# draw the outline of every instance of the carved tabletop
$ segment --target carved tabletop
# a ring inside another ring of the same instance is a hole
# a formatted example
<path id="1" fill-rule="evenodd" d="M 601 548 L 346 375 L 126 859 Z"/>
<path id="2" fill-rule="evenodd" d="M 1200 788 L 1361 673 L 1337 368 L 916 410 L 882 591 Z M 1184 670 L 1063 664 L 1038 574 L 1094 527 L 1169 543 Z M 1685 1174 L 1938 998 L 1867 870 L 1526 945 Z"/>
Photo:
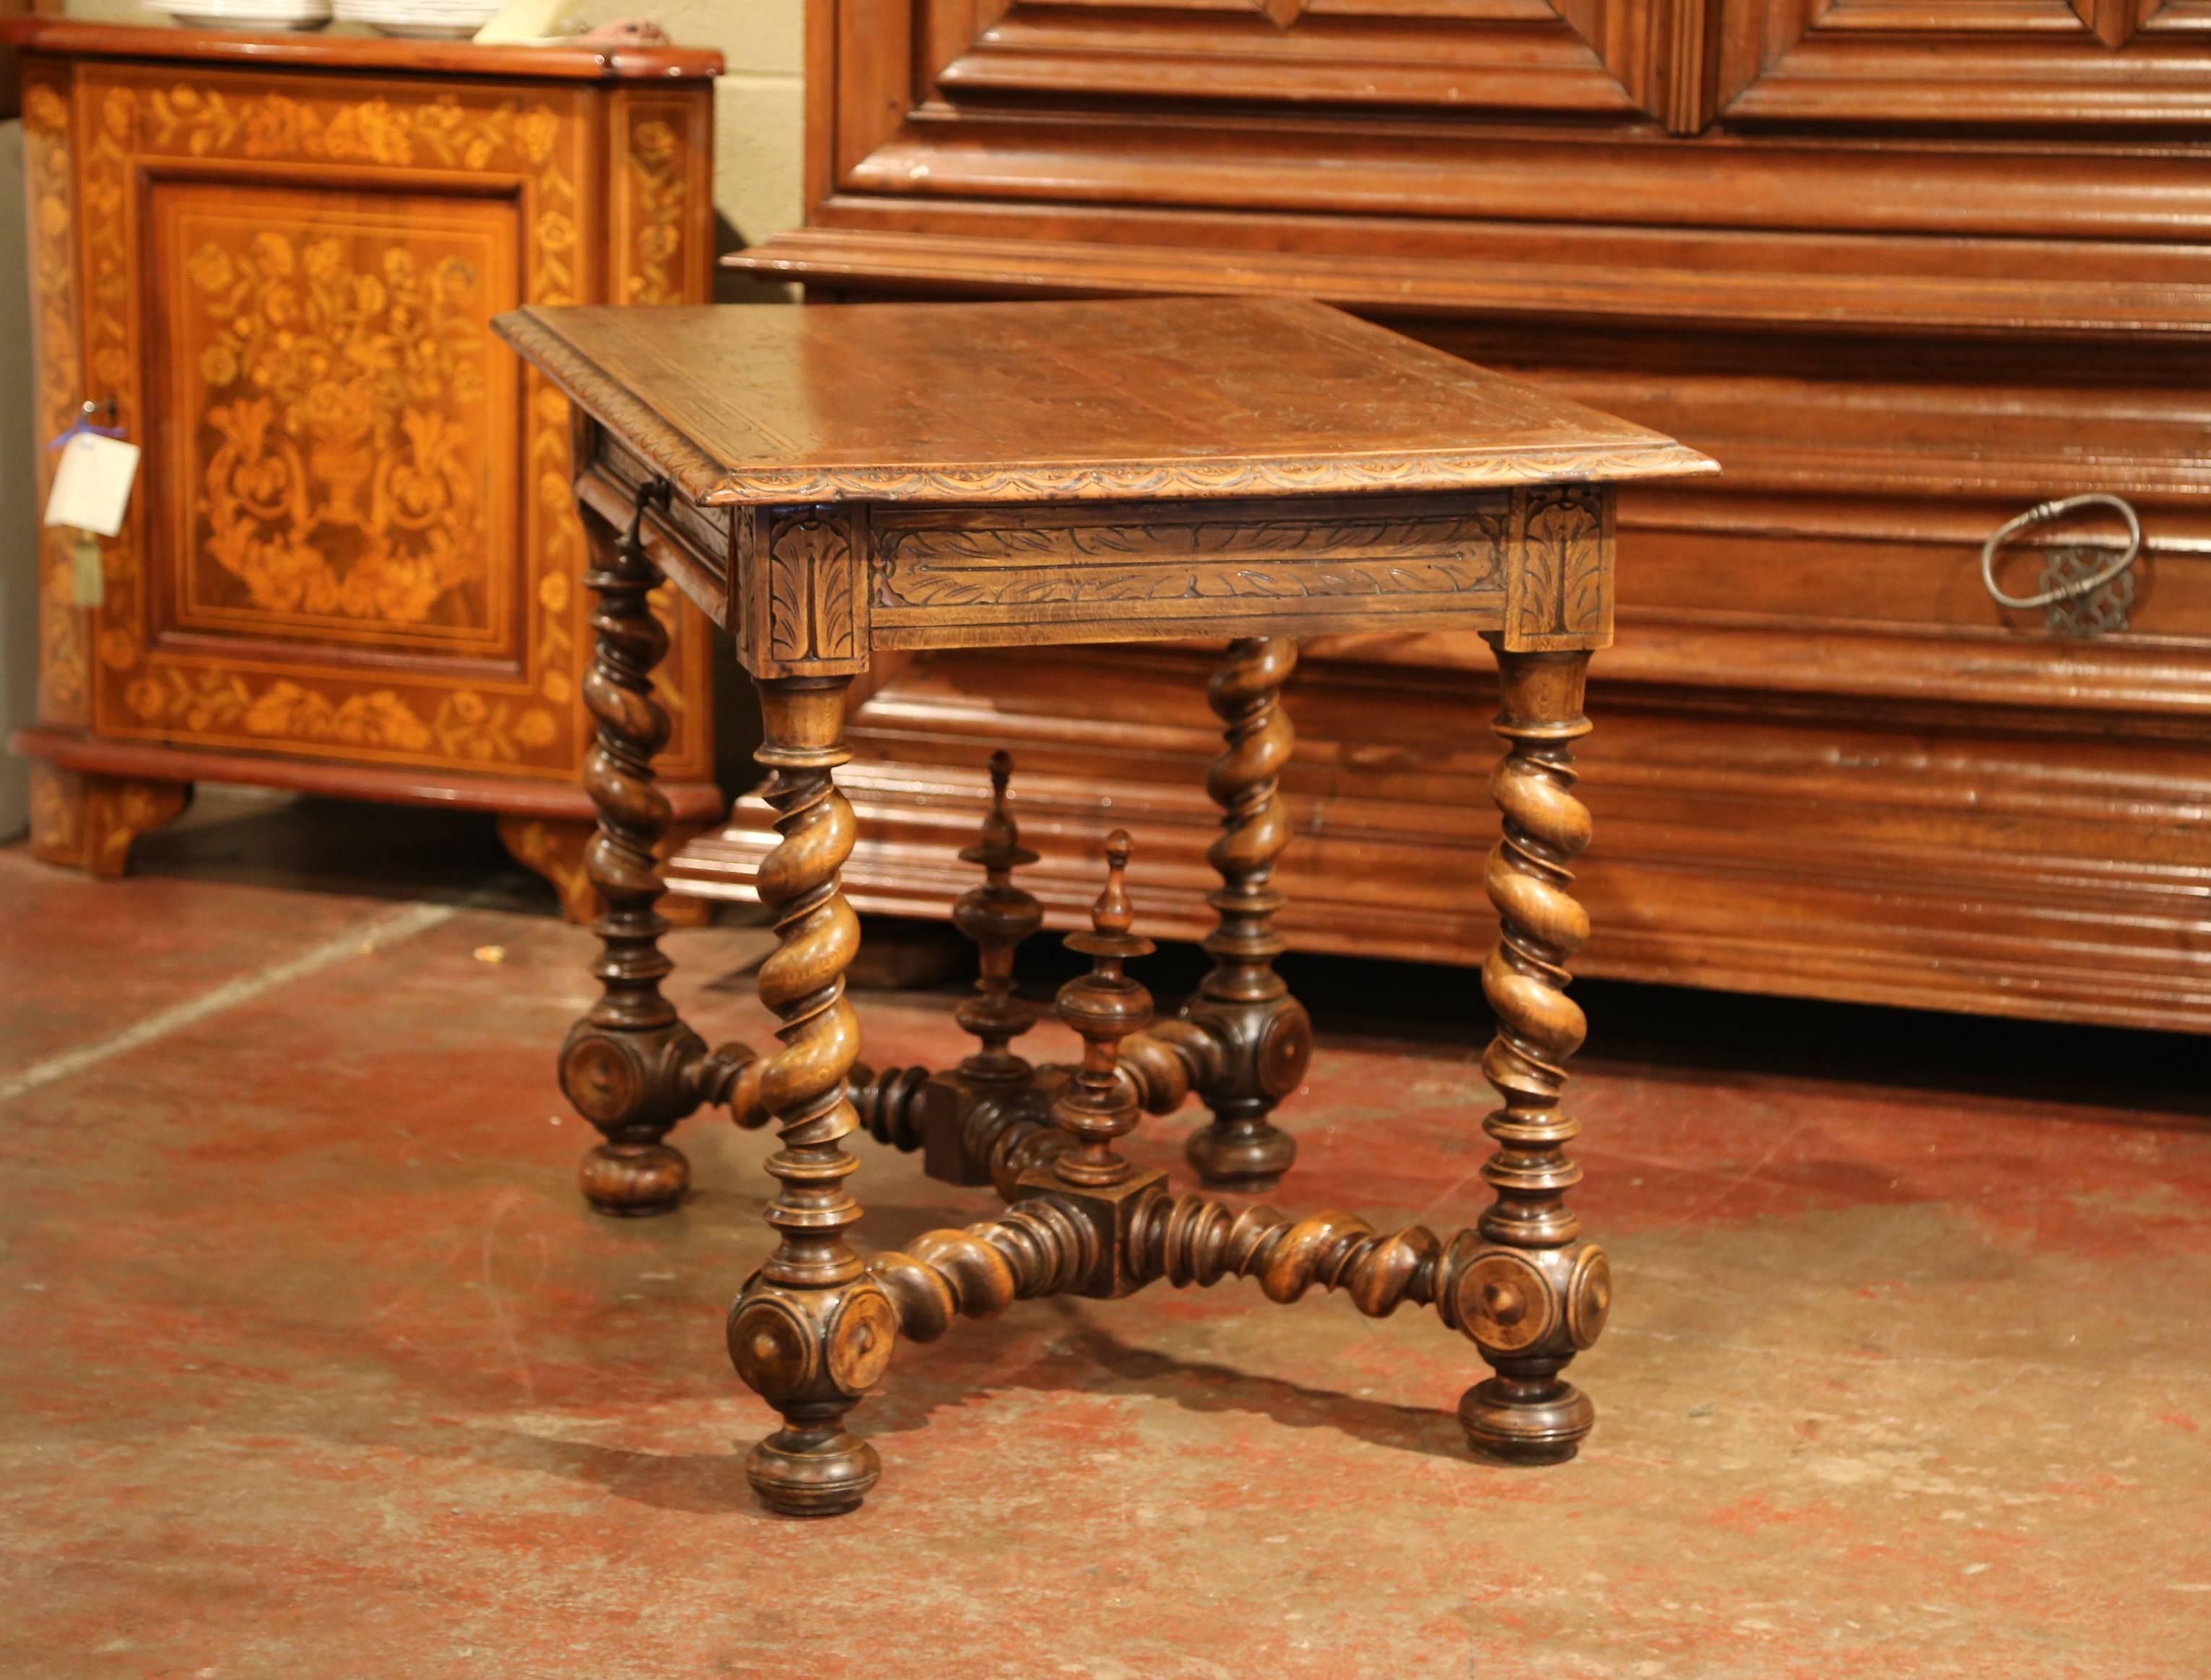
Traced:
<path id="1" fill-rule="evenodd" d="M 1296 299 L 1198 299 L 809 307 L 526 308 L 500 318 L 498 329 L 596 421 L 578 438 L 584 494 L 610 519 L 626 523 L 638 485 L 657 475 L 673 486 L 652 555 L 736 641 L 754 674 L 860 669 L 869 649 L 1130 640 L 1183 636 L 1460 627 L 1501 631 L 1513 647 L 1602 646 L 1609 635 L 1610 482 L 1712 470 L 1708 459 L 1663 436 L 1497 376 L 1318 303 Z"/>
<path id="2" fill-rule="evenodd" d="M 877 1454 L 843 1420 L 887 1369 L 893 1345 L 1043 1294 L 1104 1297 L 1248 1275 L 1285 1303 L 1318 1284 L 1378 1317 L 1414 1302 L 1472 1340 L 1495 1374 L 1462 1397 L 1459 1416 L 1477 1452 L 1526 1465 L 1570 1458 L 1594 1423 L 1594 1405 L 1561 1372 L 1600 1333 L 1612 1298 L 1608 1265 L 1566 1200 L 1580 1175 L 1562 1088 L 1584 1023 L 1564 988 L 1589 922 L 1568 890 L 1590 819 L 1572 792 L 1586 664 L 1611 636 L 1614 481 L 1711 469 L 1712 462 L 1659 435 L 1524 388 L 1315 303 L 1271 299 L 794 308 L 523 309 L 497 326 L 577 404 L 576 486 L 592 545 L 597 658 L 583 696 L 600 726 L 585 776 L 602 818 L 586 865 L 603 902 L 599 999 L 562 1046 L 562 1088 L 604 1138 L 582 1163 L 585 1194 L 608 1213 L 661 1214 L 680 1205 L 689 1169 L 665 1135 L 702 1103 L 778 1130 L 774 1251 L 742 1289 L 727 1326 L 732 1363 L 784 1419 L 748 1461 L 752 1484 L 778 1512 L 828 1515 L 856 1507 L 879 1476 Z M 1292 832 L 1277 785 L 1294 739 L 1281 696 L 1302 633 L 1447 627 L 1479 629 L 1497 653 L 1505 758 L 1490 785 L 1503 825 L 1486 880 L 1501 928 L 1483 978 L 1499 1028 L 1483 1065 L 1503 1103 L 1488 1116 L 1490 1207 L 1455 1235 L 1181 1196 L 1114 1147 L 1145 1111 L 1166 1116 L 1193 1097 L 1213 1114 L 1184 1152 L 1208 1187 L 1253 1192 L 1280 1181 L 1296 1151 L 1271 1114 L 1302 1086 L 1311 1024 L 1280 974 L 1274 865 Z M 1221 812 L 1210 971 L 1179 1012 L 1154 1022 L 1150 994 L 1122 965 L 1150 952 L 1125 885 L 1130 837 L 1104 836 L 1108 885 L 1072 946 L 1093 967 L 1059 991 L 1058 1013 L 1084 1043 L 1080 1067 L 1033 1067 L 1010 1048 L 1033 1017 L 1013 984 L 1013 952 L 1044 914 L 1011 873 L 1030 861 L 1007 804 L 1010 758 L 993 758 L 990 812 L 963 858 L 984 872 L 954 919 L 980 951 L 978 990 L 955 1018 L 982 1047 L 952 1070 L 867 1069 L 843 981 L 860 935 L 840 884 L 856 823 L 839 789 L 847 689 L 874 650 L 1142 640 L 1229 637 L 1207 697 L 1224 730 L 1206 789 Z M 761 696 L 763 789 L 780 837 L 755 877 L 778 940 L 757 975 L 781 1048 L 708 1047 L 663 997 L 657 855 L 669 819 L 651 764 L 669 728 L 651 681 L 668 636 L 646 599 L 664 572 L 731 634 Z M 862 1127 L 954 1184 L 992 1185 L 1013 1204 L 1002 1217 L 863 1259 L 845 1237 L 860 1217 L 843 1141 Z"/>

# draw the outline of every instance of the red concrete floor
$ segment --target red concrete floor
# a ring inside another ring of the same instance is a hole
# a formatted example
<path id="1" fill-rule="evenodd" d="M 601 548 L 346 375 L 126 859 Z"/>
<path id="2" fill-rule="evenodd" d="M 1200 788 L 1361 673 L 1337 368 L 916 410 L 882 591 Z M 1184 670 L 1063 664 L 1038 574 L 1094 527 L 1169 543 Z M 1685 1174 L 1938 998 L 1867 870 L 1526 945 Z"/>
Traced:
<path id="1" fill-rule="evenodd" d="M 726 1366 L 721 1315 L 761 1254 L 764 1138 L 706 1120 L 684 1129 L 700 1193 L 675 1218 L 619 1224 L 585 1212 L 571 1183 L 582 1131 L 551 1085 L 552 1048 L 585 997 L 587 946 L 470 826 L 214 802 L 197 827 L 148 843 L 142 877 L 98 885 L 0 852 L 0 1675 L 37 1676 L 1250 1677 L 2172 1677 L 2211 1676 L 2211 1152 L 2198 1044 L 1588 987 L 1597 1035 L 1575 1085 L 1586 1124 L 1584 1218 L 1614 1256 L 1613 1326 L 1578 1368 L 1601 1421 L 1578 1463 L 1531 1472 L 1469 1462 L 1450 1411 L 1477 1363 L 1426 1313 L 1373 1323 L 1330 1299 L 1274 1308 L 1248 1284 L 1114 1302 L 1033 1302 L 901 1356 L 856 1419 L 881 1450 L 885 1479 L 860 1514 L 812 1525 L 767 1517 L 746 1490 L 740 1456 L 768 1418 Z M 1287 1113 L 1304 1157 L 1275 1203 L 1454 1227 L 1477 1212 L 1482 1086 L 1472 976 L 1311 964 L 1317 991 L 1416 1015 L 1397 1038 L 1360 1035 L 1325 1000 L 1317 1074 Z M 730 926 L 673 935 L 681 1000 L 709 1036 L 765 1034 L 740 970 L 764 936 Z M 865 1238 L 887 1245 L 990 1209 L 860 1139 Z M 960 1055 L 946 992 L 861 1000 L 878 1061 Z M 1152 1159 L 1173 1159 L 1182 1124 L 1139 1138 Z"/>

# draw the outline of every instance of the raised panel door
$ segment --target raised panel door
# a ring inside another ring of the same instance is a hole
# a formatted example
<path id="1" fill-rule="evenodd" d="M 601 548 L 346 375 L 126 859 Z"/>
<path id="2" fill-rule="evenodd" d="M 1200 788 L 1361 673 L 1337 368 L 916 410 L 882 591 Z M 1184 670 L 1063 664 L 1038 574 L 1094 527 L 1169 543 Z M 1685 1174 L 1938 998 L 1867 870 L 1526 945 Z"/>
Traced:
<path id="1" fill-rule="evenodd" d="M 1068 153 L 1114 159 L 1115 195 L 1142 202 L 1178 197 L 1177 181 L 1202 178 L 1216 203 L 1232 156 L 1251 132 L 1304 133 L 1339 158 L 1359 149 L 1339 125 L 1379 121 L 1404 127 L 1408 141 L 1447 154 L 1465 143 L 1471 115 L 1563 118 L 1606 129 L 1694 130 L 1708 111 L 1701 0 L 815 0 L 815 75 L 837 85 L 833 137 L 810 185 L 817 201 L 839 190 L 912 196 L 1038 196 L 1031 175 L 1053 177 L 1048 160 Z M 1035 171 L 971 171 L 966 161 L 1009 148 L 1037 160 Z"/>
<path id="2" fill-rule="evenodd" d="M 2190 124 L 2211 114 L 2211 4 L 2205 0 L 1724 0 L 1718 111 L 1735 120 L 2093 124 Z"/>
<path id="3" fill-rule="evenodd" d="M 1125 0 L 934 0 L 923 23 L 936 93 L 953 99 L 966 92 L 1250 100 L 1292 100 L 1324 105 L 1557 111 L 1615 118 L 1658 114 L 1669 85 L 1667 45 L 1676 9 L 1614 0 L 1151 0 L 1138 5 Z"/>

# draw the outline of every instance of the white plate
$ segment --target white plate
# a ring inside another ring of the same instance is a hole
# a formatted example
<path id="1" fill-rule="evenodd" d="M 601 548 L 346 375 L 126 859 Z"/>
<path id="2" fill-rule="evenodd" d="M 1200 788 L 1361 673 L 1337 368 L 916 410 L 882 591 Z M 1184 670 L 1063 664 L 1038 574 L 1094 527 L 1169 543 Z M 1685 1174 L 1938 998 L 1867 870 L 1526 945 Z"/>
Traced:
<path id="1" fill-rule="evenodd" d="M 320 29 L 331 21 L 328 0 L 146 0 L 150 9 L 170 15 L 176 23 L 186 27 L 236 29 L 270 28 L 300 31 Z"/>
<path id="2" fill-rule="evenodd" d="M 338 0 L 336 14 L 342 20 L 365 24 L 385 34 L 416 39 L 459 39 L 472 36 L 498 12 L 500 6 L 497 0 L 458 0 L 449 5 L 428 4 L 423 0 L 397 0 L 397 3 L 379 3 L 379 0 Z"/>
<path id="3" fill-rule="evenodd" d="M 501 9 L 496 0 L 456 0 L 451 4 L 431 3 L 431 0 L 337 0 L 336 13 L 342 20 L 366 22 L 381 21 L 400 23 L 445 23 L 457 26 L 464 21 L 486 22 Z"/>
<path id="4" fill-rule="evenodd" d="M 144 0 L 149 9 L 169 15 L 237 19 L 328 18 L 331 12 L 330 0 Z"/>

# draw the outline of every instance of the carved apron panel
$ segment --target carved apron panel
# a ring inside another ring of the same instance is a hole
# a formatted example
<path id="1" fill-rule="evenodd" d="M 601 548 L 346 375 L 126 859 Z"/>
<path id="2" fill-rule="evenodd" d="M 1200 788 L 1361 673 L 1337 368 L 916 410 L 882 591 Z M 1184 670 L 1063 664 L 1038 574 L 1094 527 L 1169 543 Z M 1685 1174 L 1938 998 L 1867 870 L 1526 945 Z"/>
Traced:
<path id="1" fill-rule="evenodd" d="M 955 645 L 969 641 L 1150 639 L 1202 620 L 1194 633 L 1246 633 L 1239 625 L 1300 622 L 1318 632 L 1359 623 L 1495 625 L 1503 609 L 1514 496 L 1504 493 L 1373 502 L 1338 499 L 1094 505 L 1038 520 L 996 509 L 905 510 L 878 515 L 873 540 L 872 621 L 881 645 Z"/>

